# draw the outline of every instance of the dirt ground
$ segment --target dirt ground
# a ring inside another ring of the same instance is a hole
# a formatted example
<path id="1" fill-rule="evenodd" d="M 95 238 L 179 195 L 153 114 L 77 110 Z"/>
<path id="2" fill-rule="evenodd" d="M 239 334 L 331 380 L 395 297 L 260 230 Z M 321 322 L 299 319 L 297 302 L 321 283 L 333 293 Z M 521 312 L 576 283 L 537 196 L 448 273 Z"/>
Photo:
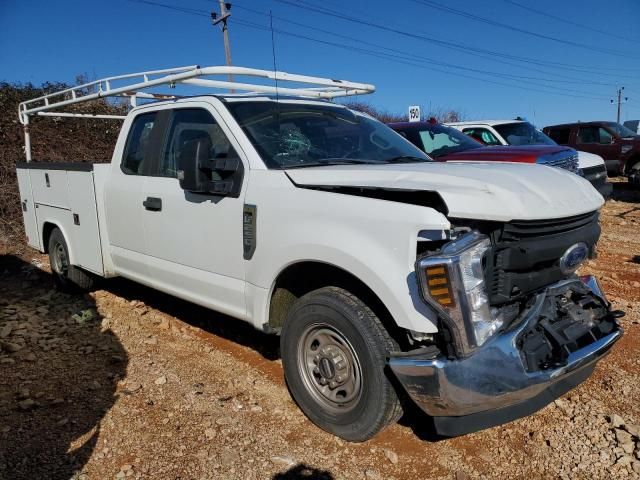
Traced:
<path id="1" fill-rule="evenodd" d="M 582 273 L 596 273 L 615 308 L 628 312 L 621 321 L 626 334 L 587 382 L 533 416 L 460 438 L 443 439 L 433 436 L 428 417 L 411 408 L 400 422 L 364 444 L 348 444 L 318 429 L 307 420 L 288 396 L 278 355 L 278 341 L 232 319 L 124 280 L 105 281 L 94 294 L 69 296 L 53 290 L 46 257 L 35 253 L 0 255 L 0 479 L 105 479 L 134 478 L 157 479 L 406 479 L 451 478 L 457 480 L 477 478 L 640 478 L 640 382 L 640 193 L 618 182 L 614 198 L 603 209 L 599 256 L 584 267 Z"/>

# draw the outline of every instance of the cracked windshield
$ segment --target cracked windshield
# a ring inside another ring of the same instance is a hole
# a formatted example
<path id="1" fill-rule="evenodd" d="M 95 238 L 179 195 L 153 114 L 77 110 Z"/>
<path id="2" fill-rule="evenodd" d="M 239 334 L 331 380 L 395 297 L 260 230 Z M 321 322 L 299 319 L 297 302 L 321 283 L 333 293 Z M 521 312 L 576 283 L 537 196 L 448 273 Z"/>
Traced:
<path id="1" fill-rule="evenodd" d="M 316 104 L 290 103 L 270 101 L 255 102 L 229 102 L 228 107 L 269 168 L 291 168 L 343 164 L 370 164 L 416 162 L 425 162 L 431 159 L 402 137 L 380 122 L 340 106 Z"/>

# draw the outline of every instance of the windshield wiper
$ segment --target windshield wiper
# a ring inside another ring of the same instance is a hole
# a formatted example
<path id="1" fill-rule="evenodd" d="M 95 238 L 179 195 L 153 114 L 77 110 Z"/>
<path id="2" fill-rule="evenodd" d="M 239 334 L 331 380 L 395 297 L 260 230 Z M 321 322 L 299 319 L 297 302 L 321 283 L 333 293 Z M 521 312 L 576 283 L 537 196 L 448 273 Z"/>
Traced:
<path id="1" fill-rule="evenodd" d="M 335 158 L 327 158 L 312 162 L 304 162 L 299 164 L 293 165 L 282 166 L 281 168 L 285 169 L 302 168 L 308 167 L 327 166 L 341 165 L 356 164 L 381 164 L 386 162 L 376 160 L 366 159 Z"/>
<path id="2" fill-rule="evenodd" d="M 393 157 L 385 160 L 386 163 L 403 163 L 422 162 L 426 162 L 431 161 L 427 158 L 409 155 L 402 155 L 400 156 Z"/>

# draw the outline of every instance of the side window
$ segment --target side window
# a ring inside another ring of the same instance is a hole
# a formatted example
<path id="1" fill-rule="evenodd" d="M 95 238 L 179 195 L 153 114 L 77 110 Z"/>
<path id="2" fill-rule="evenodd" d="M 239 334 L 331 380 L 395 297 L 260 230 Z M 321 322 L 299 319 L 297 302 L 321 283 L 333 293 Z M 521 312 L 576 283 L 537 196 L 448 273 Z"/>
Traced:
<path id="1" fill-rule="evenodd" d="M 472 138 L 488 146 L 501 145 L 501 143 L 498 139 L 493 133 L 486 129 L 482 128 L 468 128 L 463 130 L 463 132 Z"/>
<path id="2" fill-rule="evenodd" d="M 599 139 L 599 135 L 598 128 L 594 127 L 587 126 L 585 127 L 580 127 L 578 131 L 578 143 L 587 144 L 596 143 L 600 143 Z"/>
<path id="3" fill-rule="evenodd" d="M 557 143 L 561 145 L 565 145 L 569 143 L 571 128 L 555 128 L 548 131 L 548 135 Z"/>
<path id="4" fill-rule="evenodd" d="M 143 175 L 145 171 L 149 168 L 151 160 L 150 155 L 150 141 L 151 133 L 156 122 L 156 112 L 138 115 L 133 121 L 131 125 L 125 146 L 121 167 L 122 171 L 127 174 L 134 175 Z"/>
<path id="5" fill-rule="evenodd" d="M 447 149 L 455 148 L 461 145 L 461 142 L 457 139 L 449 135 L 445 132 L 421 131 L 419 133 L 421 141 L 423 145 L 423 150 L 428 154 L 432 154 L 441 151 L 445 154 Z"/>
<path id="6" fill-rule="evenodd" d="M 203 138 L 208 139 L 211 143 L 209 158 L 214 159 L 233 157 L 237 156 L 234 150 L 223 131 L 209 112 L 203 109 L 176 109 L 173 113 L 170 125 L 169 133 L 161 161 L 159 176 L 176 177 L 181 154 L 186 151 L 185 147 L 189 142 Z"/>
<path id="7" fill-rule="evenodd" d="M 599 130 L 599 143 L 602 144 L 611 144 L 613 140 L 613 137 L 611 133 L 607 130 L 601 127 L 597 130 Z"/>

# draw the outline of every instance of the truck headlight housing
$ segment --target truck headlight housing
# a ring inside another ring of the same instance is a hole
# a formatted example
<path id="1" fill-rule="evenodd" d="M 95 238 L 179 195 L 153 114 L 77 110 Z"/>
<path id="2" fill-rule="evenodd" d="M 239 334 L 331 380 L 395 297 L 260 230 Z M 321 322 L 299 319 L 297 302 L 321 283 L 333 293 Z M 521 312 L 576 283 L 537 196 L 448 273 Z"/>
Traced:
<path id="1" fill-rule="evenodd" d="M 457 352 L 463 356 L 484 343 L 505 323 L 498 310 L 490 307 L 484 279 L 483 257 L 491 245 L 488 237 L 477 232 L 470 232 L 447 244 L 436 254 L 423 257 L 417 261 L 416 268 L 422 294 L 425 300 L 442 314 L 443 319 L 451 330 Z"/>

